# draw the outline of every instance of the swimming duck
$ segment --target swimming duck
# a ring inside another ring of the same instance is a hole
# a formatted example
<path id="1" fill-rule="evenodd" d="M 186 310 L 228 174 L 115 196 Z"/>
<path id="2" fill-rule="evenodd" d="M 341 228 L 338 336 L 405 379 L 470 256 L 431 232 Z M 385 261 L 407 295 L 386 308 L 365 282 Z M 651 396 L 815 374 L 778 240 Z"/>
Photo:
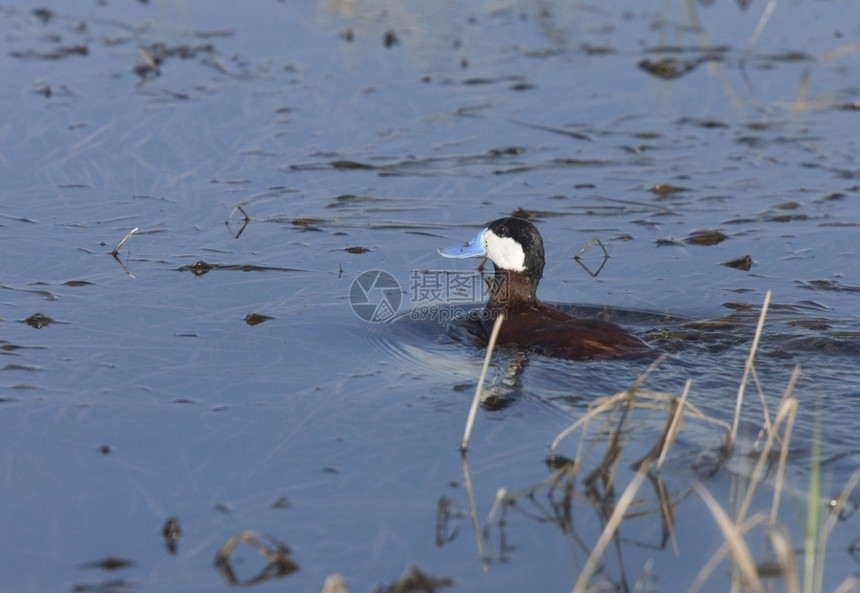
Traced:
<path id="1" fill-rule="evenodd" d="M 575 318 L 560 310 L 545 304 L 537 298 L 536 291 L 543 274 L 545 261 L 543 241 L 538 229 L 528 220 L 508 217 L 493 221 L 470 241 L 463 246 L 438 249 L 439 254 L 448 258 L 486 257 L 493 262 L 495 270 L 489 298 L 481 318 L 484 331 L 489 335 L 498 314 L 502 312 L 506 315 L 498 337 L 498 342 L 527 346 L 550 355 L 573 360 L 652 357 L 654 351 L 641 340 L 608 321 Z"/>

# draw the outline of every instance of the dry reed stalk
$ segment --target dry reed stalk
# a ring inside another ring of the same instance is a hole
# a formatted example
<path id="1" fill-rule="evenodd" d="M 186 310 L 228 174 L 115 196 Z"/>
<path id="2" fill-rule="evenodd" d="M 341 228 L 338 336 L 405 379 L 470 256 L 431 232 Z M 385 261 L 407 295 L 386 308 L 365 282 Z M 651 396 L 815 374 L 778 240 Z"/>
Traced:
<path id="1" fill-rule="evenodd" d="M 139 227 L 135 227 L 124 236 L 115 247 L 112 251 L 111 254 L 115 256 L 118 252 L 121 247 L 130 239 L 132 235 L 139 231 Z"/>
<path id="2" fill-rule="evenodd" d="M 656 465 L 656 471 L 660 470 L 670 447 L 674 441 L 679 429 L 689 391 L 691 386 L 692 380 L 688 379 L 685 384 L 679 403 L 675 410 L 670 426 Z"/>
<path id="3" fill-rule="evenodd" d="M 853 577 L 847 577 L 834 591 L 834 593 L 847 593 L 852 591 L 855 593 L 860 589 L 860 585 L 857 580 Z"/>
<path id="4" fill-rule="evenodd" d="M 777 563 L 780 568 L 780 573 L 786 586 L 787 593 L 799 593 L 797 573 L 797 565 L 794 552 L 792 548 L 790 535 L 782 525 L 772 523 L 768 528 L 768 540 L 770 547 L 777 559 Z"/>
<path id="5" fill-rule="evenodd" d="M 494 520 L 496 515 L 503 504 L 504 504 L 507 497 L 507 487 L 500 487 L 497 491 L 495 500 L 486 520 L 484 525 L 489 525 Z"/>
<path id="6" fill-rule="evenodd" d="M 628 390 L 617 394 L 607 399 L 599 399 L 595 400 L 597 407 L 593 410 L 591 405 L 585 415 L 562 431 L 554 440 L 550 447 L 551 452 L 555 450 L 559 442 L 584 422 L 588 422 L 591 417 L 595 416 L 604 410 L 615 406 L 617 399 L 626 398 L 630 397 L 638 391 L 641 384 L 654 369 L 666 358 L 666 354 L 662 354 L 655 359 L 643 373 L 639 375 Z"/>
<path id="7" fill-rule="evenodd" d="M 755 591 L 764 592 L 763 587 L 750 551 L 743 539 L 742 535 L 752 527 L 765 521 L 766 515 L 762 513 L 758 513 L 745 522 L 738 524 L 733 523 L 725 511 L 707 489 L 698 483 L 694 483 L 693 487 L 705 503 L 725 538 L 725 542 L 701 571 L 687 593 L 695 593 L 722 557 L 726 551 L 731 551 L 734 562 L 746 579 L 751 589 Z"/>
<path id="8" fill-rule="evenodd" d="M 762 307 L 759 319 L 750 352 L 744 367 L 744 371 L 738 391 L 734 419 L 731 432 L 726 447 L 727 451 L 731 451 L 734 445 L 736 439 L 739 422 L 740 412 L 743 400 L 744 392 L 749 375 L 753 370 L 753 361 L 758 348 L 758 345 L 771 296 L 771 291 L 767 291 Z"/>
<path id="9" fill-rule="evenodd" d="M 474 495 L 467 459 L 463 451 L 461 455 L 461 460 L 464 477 L 464 484 L 466 489 L 470 507 L 470 517 L 475 535 L 478 555 L 481 560 L 482 569 L 486 572 L 488 569 L 488 565 L 484 556 L 483 544 L 480 525 L 478 520 Z"/>
<path id="10" fill-rule="evenodd" d="M 633 499 L 647 475 L 649 463 L 643 463 L 621 495 L 601 534 L 594 546 L 573 588 L 572 593 L 585 593 L 590 578 L 618 527 Z"/>
<path id="11" fill-rule="evenodd" d="M 750 476 L 750 483 L 736 514 L 736 521 L 743 521 L 752 503 L 752 499 L 759 484 L 763 477 L 765 464 L 770 457 L 780 423 L 785 420 L 785 431 L 780 458 L 780 464 L 784 463 L 788 451 L 790 435 L 797 408 L 797 400 L 789 397 L 780 408 L 772 430 L 768 432 L 768 437 L 759 455 L 758 460 Z M 775 521 L 775 514 L 778 507 L 778 495 L 782 485 L 777 484 L 771 511 L 771 516 Z"/>
<path id="12" fill-rule="evenodd" d="M 499 313 L 495 321 L 490 337 L 483 365 L 479 377 L 477 386 L 469 412 L 463 438 L 461 445 L 461 452 L 465 453 L 470 435 L 474 422 L 485 378 L 498 335 L 502 324 L 504 320 L 504 313 Z"/>
<path id="13" fill-rule="evenodd" d="M 798 400 L 792 397 L 783 401 L 779 408 L 776 422 L 778 423 L 780 417 L 786 417 L 785 426 L 775 481 L 774 491 L 770 517 L 771 525 L 775 523 L 777 516 L 782 491 L 791 435 L 798 407 Z"/>

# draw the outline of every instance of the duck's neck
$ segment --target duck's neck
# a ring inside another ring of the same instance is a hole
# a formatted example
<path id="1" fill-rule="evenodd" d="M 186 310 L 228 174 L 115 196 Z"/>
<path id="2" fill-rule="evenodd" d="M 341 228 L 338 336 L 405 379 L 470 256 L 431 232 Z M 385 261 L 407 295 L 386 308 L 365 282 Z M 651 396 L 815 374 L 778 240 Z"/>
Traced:
<path id="1" fill-rule="evenodd" d="M 531 305 L 536 301 L 536 288 L 524 274 L 505 270 L 496 269 L 489 299 L 486 306 L 490 310 L 501 310 L 510 313 L 519 308 Z"/>

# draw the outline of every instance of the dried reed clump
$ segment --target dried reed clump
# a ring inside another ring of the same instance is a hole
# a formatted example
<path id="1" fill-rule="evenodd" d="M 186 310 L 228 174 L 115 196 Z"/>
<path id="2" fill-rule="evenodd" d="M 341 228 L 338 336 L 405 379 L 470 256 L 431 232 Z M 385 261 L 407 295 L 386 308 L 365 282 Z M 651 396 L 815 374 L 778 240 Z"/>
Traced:
<path id="1" fill-rule="evenodd" d="M 599 515 L 604 529 L 590 547 L 577 536 L 571 538 L 587 557 L 579 572 L 572 592 L 581 593 L 594 588 L 593 577 L 597 571 L 606 576 L 605 553 L 612 543 L 620 550 L 620 526 L 626 521 L 652 514 L 660 518 L 660 548 L 674 539 L 674 507 L 693 492 L 701 498 L 725 541 L 702 567 L 687 591 L 698 592 L 716 569 L 728 558 L 732 581 L 738 590 L 764 591 L 763 576 L 780 576 L 788 592 L 816 593 L 822 591 L 826 541 L 860 476 L 860 468 L 852 475 L 838 496 L 827 501 L 828 517 L 821 519 L 819 433 L 813 440 L 805 526 L 801 578 L 788 528 L 779 521 L 779 510 L 784 488 L 787 458 L 799 402 L 793 393 L 801 368 L 797 364 L 772 414 L 755 369 L 755 359 L 771 296 L 767 292 L 738 389 L 732 424 L 705 414 L 689 400 L 692 382 L 688 379 L 680 396 L 642 389 L 643 382 L 664 358 L 659 358 L 625 391 L 593 401 L 585 413 L 553 439 L 547 461 L 555 470 L 539 484 L 511 493 L 500 487 L 483 530 L 477 519 L 465 451 L 481 388 L 500 322 L 495 327 L 462 443 L 464 480 L 469 494 L 470 513 L 482 562 L 486 570 L 485 539 L 492 526 L 504 527 L 506 512 L 523 499 L 539 509 L 541 521 L 556 523 L 564 533 L 574 533 L 571 515 L 573 501 L 586 501 Z M 722 504 L 705 487 L 706 480 L 724 467 L 738 450 L 738 429 L 747 383 L 753 380 L 762 408 L 762 424 L 750 450 L 737 457 L 752 460 L 747 470 L 734 476 L 728 502 Z M 661 473 L 669 451 L 682 429 L 682 424 L 699 437 L 704 427 L 713 444 L 699 450 L 686 484 L 671 491 Z M 663 418 L 661 428 L 648 452 L 625 451 L 633 436 L 648 427 L 654 429 L 653 417 Z M 752 533 L 764 535 L 768 557 L 758 562 L 748 542 Z M 753 502 L 766 480 L 772 489 L 769 507 L 752 513 Z M 576 432 L 580 437 L 571 457 L 557 453 L 562 443 Z M 853 576 L 841 582 L 835 591 L 858 591 L 858 582 Z M 637 495 L 645 483 L 650 483 L 655 493 L 652 501 Z M 622 489 L 617 483 L 618 477 L 626 467 L 634 471 Z M 622 566 L 617 586 L 629 590 Z M 539 505 L 537 494 L 544 493 L 549 505 Z M 632 453 L 636 461 L 628 463 Z"/>

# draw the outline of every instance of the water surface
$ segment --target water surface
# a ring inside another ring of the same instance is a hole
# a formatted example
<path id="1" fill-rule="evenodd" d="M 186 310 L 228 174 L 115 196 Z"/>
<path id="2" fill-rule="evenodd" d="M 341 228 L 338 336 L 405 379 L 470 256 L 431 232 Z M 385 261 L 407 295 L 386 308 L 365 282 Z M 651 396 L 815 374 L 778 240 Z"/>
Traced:
<path id="1" fill-rule="evenodd" d="M 470 294 L 452 293 L 437 302 L 416 290 L 443 272 L 472 274 L 472 263 L 441 260 L 435 249 L 467 240 L 489 220 L 514 213 L 530 216 L 544 235 L 548 258 L 540 297 L 591 315 L 608 315 L 669 355 L 642 387 L 678 396 L 691 378 L 690 401 L 712 419 L 729 422 L 765 292 L 773 293 L 755 367 L 772 417 L 795 365 L 801 365 L 781 520 L 800 549 L 817 404 L 823 427 L 824 505 L 859 465 L 854 433 L 858 390 L 857 124 L 858 31 L 850 1 L 780 3 L 765 22 L 756 3 L 619 3 L 613 6 L 557 3 L 258 3 L 166 2 L 51 6 L 22 2 L 0 4 L 5 116 L 0 124 L 0 247 L 0 410 L 3 500 L 0 568 L 8 591 L 208 591 L 229 589 L 230 573 L 215 565 L 216 553 L 230 537 L 253 529 L 287 546 L 296 572 L 270 567 L 244 542 L 230 556 L 233 578 L 265 590 L 319 590 L 329 574 L 342 573 L 351 592 L 391 585 L 409 565 L 459 591 L 571 590 L 607 518 L 595 500 L 614 501 L 664 426 L 664 411 L 639 409 L 626 430 L 615 491 L 587 496 L 584 473 L 599 466 L 608 439 L 599 433 L 567 500 L 544 461 L 556 434 L 583 415 L 592 401 L 629 388 L 648 362 L 569 362 L 503 347 L 493 356 L 488 389 L 507 405 L 481 408 L 464 465 L 458 446 L 485 350 L 459 324 L 411 312 L 474 307 Z M 699 480 L 724 504 L 748 472 L 763 414 L 754 384 L 749 384 L 735 457 L 719 459 L 723 428 L 688 416 L 660 474 L 637 496 L 642 513 L 625 521 L 591 586 L 685 590 L 725 539 L 689 485 Z M 403 290 L 395 318 L 368 324 L 349 306 L 352 283 L 366 270 L 385 270 Z M 858 520 L 849 512 L 835 527 L 827 546 L 825 591 L 858 571 L 851 547 Z M 659 486 L 672 494 L 672 538 L 657 505 Z M 762 533 L 749 538 L 757 562 L 769 560 Z M 173 517 L 181 528 L 172 553 L 162 531 Z M 561 442 L 556 455 L 576 456 L 578 433 Z M 755 510 L 770 509 L 768 485 L 755 500 Z M 725 564 L 706 582 L 726 588 Z M 514 504 L 492 510 L 500 487 Z M 722 264 L 748 255 L 749 270 Z M 610 257 L 594 246 L 573 257 L 597 237 Z M 113 258 L 110 251 L 137 227 Z"/>

